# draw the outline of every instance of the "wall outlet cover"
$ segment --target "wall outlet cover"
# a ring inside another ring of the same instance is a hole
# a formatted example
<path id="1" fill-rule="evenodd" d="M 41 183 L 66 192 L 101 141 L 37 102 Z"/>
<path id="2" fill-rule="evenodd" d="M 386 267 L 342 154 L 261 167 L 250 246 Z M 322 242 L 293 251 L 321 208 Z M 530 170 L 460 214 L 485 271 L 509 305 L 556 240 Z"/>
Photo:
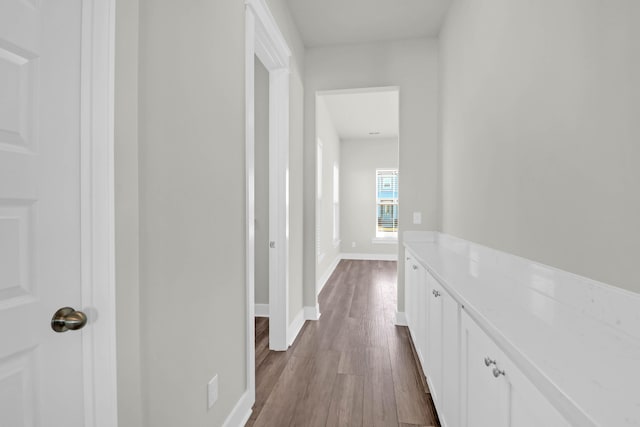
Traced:
<path id="1" fill-rule="evenodd" d="M 421 212 L 413 212 L 413 224 L 421 224 L 421 220 L 422 220 L 421 216 Z"/>

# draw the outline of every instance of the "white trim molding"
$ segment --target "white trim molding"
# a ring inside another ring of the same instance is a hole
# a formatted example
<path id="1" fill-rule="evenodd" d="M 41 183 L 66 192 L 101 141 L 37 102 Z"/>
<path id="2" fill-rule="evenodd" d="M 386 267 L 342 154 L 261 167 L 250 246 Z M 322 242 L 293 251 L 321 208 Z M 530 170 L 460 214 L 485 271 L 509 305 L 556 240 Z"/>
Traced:
<path id="1" fill-rule="evenodd" d="M 252 413 L 252 408 L 255 398 L 250 395 L 249 391 L 245 391 L 223 423 L 223 427 L 240 427 L 244 426 L 249 419 Z"/>
<path id="2" fill-rule="evenodd" d="M 288 345 L 291 346 L 299 334 L 307 320 L 314 321 L 319 320 L 321 315 L 319 309 L 319 305 L 317 304 L 314 306 L 304 306 L 302 310 L 301 309 L 292 322 L 288 330 Z"/>
<path id="3" fill-rule="evenodd" d="M 321 277 L 317 280 L 316 285 L 316 297 L 320 293 L 328 281 L 332 274 L 342 258 L 341 255 L 338 255 L 325 271 Z"/>
<path id="4" fill-rule="evenodd" d="M 116 334 L 114 177 L 114 69 L 115 27 L 115 0 L 83 0 L 82 6 L 80 123 L 81 153 L 80 215 L 81 227 L 81 291 L 82 306 L 93 308 L 87 312 L 91 326 L 82 331 L 85 416 L 84 425 L 91 427 L 104 427 L 117 425 L 117 373 Z"/>
<path id="5" fill-rule="evenodd" d="M 279 68 L 288 68 L 291 55 L 291 51 L 288 46 L 286 41 L 279 29 L 277 24 L 266 3 L 264 0 L 245 0 L 246 7 L 251 10 L 254 17 L 255 29 L 255 53 L 260 59 L 268 70 Z"/>
<path id="6" fill-rule="evenodd" d="M 304 309 L 301 309 L 295 317 L 292 322 L 289 326 L 287 340 L 288 346 L 291 346 L 297 337 L 303 326 L 305 322 Z"/>
<path id="7" fill-rule="evenodd" d="M 245 158 L 246 212 L 245 235 L 246 311 L 247 315 L 246 334 L 246 372 L 247 384 L 246 399 L 249 412 L 255 400 L 255 331 L 254 327 L 255 305 L 255 187 L 254 183 L 255 171 L 255 77 L 254 62 L 256 55 L 269 72 L 269 154 L 270 184 L 269 189 L 270 211 L 269 235 L 273 245 L 269 250 L 270 267 L 269 290 L 270 325 L 269 346 L 271 350 L 286 350 L 289 333 L 288 310 L 288 230 L 289 224 L 288 199 L 289 95 L 289 64 L 291 52 L 264 0 L 245 0 Z"/>
<path id="8" fill-rule="evenodd" d="M 256 317 L 266 317 L 268 318 L 270 314 L 269 308 L 269 304 L 255 304 L 255 308 L 254 315 Z"/>
<path id="9" fill-rule="evenodd" d="M 303 308 L 304 312 L 304 317 L 306 320 L 310 320 L 315 321 L 319 320 L 321 315 L 319 307 L 319 303 L 314 306 L 306 306 Z"/>
<path id="10" fill-rule="evenodd" d="M 286 68 L 269 68 L 269 213 L 269 237 L 270 241 L 269 256 L 269 289 L 270 323 L 269 346 L 271 350 L 287 351 L 287 341 L 289 322 L 288 286 L 289 230 L 288 174 L 289 140 L 289 70 L 287 61 Z M 260 52 L 255 52 L 261 60 Z"/>
<path id="11" fill-rule="evenodd" d="M 404 312 L 396 311 L 395 316 L 395 325 L 400 326 L 406 326 L 408 325 L 405 314 Z"/>
<path id="12" fill-rule="evenodd" d="M 382 254 L 360 253 L 341 253 L 340 258 L 346 260 L 372 260 L 393 261 L 397 261 L 398 258 L 397 253 L 389 254 Z"/>

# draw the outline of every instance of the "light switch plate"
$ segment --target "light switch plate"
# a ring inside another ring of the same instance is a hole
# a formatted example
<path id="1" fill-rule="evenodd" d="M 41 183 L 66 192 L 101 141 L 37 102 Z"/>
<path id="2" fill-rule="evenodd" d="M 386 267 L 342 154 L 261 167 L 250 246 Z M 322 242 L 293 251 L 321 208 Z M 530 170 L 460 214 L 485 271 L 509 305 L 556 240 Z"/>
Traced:
<path id="1" fill-rule="evenodd" d="M 209 381 L 208 386 L 208 408 L 210 408 L 214 405 L 218 398 L 218 376 L 217 374 Z"/>
<path id="2" fill-rule="evenodd" d="M 421 216 L 421 212 L 413 212 L 413 224 L 421 224 L 422 219 Z"/>

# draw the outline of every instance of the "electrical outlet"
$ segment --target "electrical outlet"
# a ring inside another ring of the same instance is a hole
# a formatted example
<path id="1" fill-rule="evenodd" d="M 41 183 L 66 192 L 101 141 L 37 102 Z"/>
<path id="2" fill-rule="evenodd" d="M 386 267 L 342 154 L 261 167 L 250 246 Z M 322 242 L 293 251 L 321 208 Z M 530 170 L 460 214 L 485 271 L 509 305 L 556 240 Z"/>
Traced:
<path id="1" fill-rule="evenodd" d="M 210 408 L 214 405 L 218 398 L 218 376 L 217 374 L 209 381 L 208 386 L 208 408 Z"/>
<path id="2" fill-rule="evenodd" d="M 356 242 L 354 242 L 356 241 L 352 242 L 352 248 L 355 248 L 356 246 Z"/>
<path id="3" fill-rule="evenodd" d="M 422 220 L 421 216 L 421 212 L 413 212 L 413 224 L 421 224 L 421 220 Z"/>

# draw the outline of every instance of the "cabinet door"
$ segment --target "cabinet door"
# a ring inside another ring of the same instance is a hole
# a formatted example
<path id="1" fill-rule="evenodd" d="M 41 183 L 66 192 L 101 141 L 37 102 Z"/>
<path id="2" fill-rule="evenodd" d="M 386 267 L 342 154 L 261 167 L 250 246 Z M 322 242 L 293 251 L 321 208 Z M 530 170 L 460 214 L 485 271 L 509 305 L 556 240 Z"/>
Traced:
<path id="1" fill-rule="evenodd" d="M 497 348 L 488 336 L 463 312 L 461 318 L 461 413 L 462 417 L 461 425 L 465 427 L 506 427 L 508 423 L 508 409 L 505 382 L 501 376 L 495 377 L 492 370 L 496 367 Z"/>
<path id="2" fill-rule="evenodd" d="M 428 347 L 426 365 L 427 374 L 431 388 L 430 391 L 434 400 L 438 407 L 442 408 L 441 402 L 442 388 L 442 357 L 443 329 L 443 311 L 442 303 L 444 292 L 435 279 L 429 273 L 426 276 L 427 287 L 428 313 Z"/>
<path id="3" fill-rule="evenodd" d="M 419 359 L 422 366 L 425 366 L 427 355 L 428 328 L 427 286 L 425 279 L 426 270 L 421 265 L 416 263 L 416 268 L 414 271 L 415 286 L 416 290 L 415 292 L 416 326 L 415 343 Z"/>
<path id="4" fill-rule="evenodd" d="M 537 427 L 542 426 L 564 427 L 570 425 L 519 369 L 469 317 L 462 313 L 462 386 L 464 391 L 462 401 L 463 427 L 479 426 Z"/>
<path id="5" fill-rule="evenodd" d="M 443 291 L 441 299 L 443 324 L 442 333 L 442 398 L 443 416 L 444 420 L 443 425 L 452 427 L 459 426 L 460 396 L 459 389 L 460 353 L 459 336 L 460 330 L 460 309 L 458 303 L 447 293 Z"/>
<path id="6" fill-rule="evenodd" d="M 410 331 L 413 327 L 413 300 L 414 296 L 413 294 L 415 286 L 413 265 L 414 265 L 413 257 L 409 251 L 405 258 L 405 318 Z"/>
<path id="7" fill-rule="evenodd" d="M 545 426 L 562 427 L 570 425 L 551 404 L 529 380 L 510 360 L 505 358 L 502 364 L 504 367 L 504 378 L 508 383 L 509 421 L 508 425 L 511 427 L 534 427 Z"/>
<path id="8" fill-rule="evenodd" d="M 459 420 L 459 359 L 459 329 L 459 305 L 437 281 L 426 271 L 428 310 L 429 317 L 428 330 L 428 338 L 427 373 L 431 387 L 431 393 L 439 413 L 443 426 L 459 426 Z"/>

